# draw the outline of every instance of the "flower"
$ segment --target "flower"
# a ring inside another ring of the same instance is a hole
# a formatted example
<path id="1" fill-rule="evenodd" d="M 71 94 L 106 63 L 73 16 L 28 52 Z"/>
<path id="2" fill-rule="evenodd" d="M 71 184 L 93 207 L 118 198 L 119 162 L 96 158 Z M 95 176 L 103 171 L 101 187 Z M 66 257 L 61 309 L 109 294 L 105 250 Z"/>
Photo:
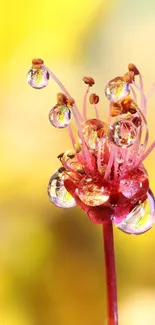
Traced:
<path id="1" fill-rule="evenodd" d="M 148 125 L 146 119 L 146 113 L 148 97 L 144 92 L 142 75 L 134 64 L 128 64 L 128 71 L 123 76 L 114 78 L 108 82 L 105 87 L 105 95 L 109 102 L 109 118 L 108 122 L 104 122 L 100 119 L 99 108 L 99 96 L 94 93 L 90 94 L 89 99 L 89 103 L 94 107 L 95 115 L 92 119 L 87 119 L 87 106 L 88 96 L 90 89 L 95 83 L 94 79 L 90 77 L 84 77 L 83 80 L 87 88 L 84 96 L 82 114 L 78 109 L 74 100 L 63 85 L 55 75 L 46 67 L 41 59 L 36 59 L 32 61 L 32 67 L 28 73 L 28 81 L 31 86 L 38 89 L 47 86 L 50 75 L 56 81 L 63 92 L 57 95 L 57 102 L 51 110 L 49 114 L 49 120 L 54 127 L 61 128 L 68 127 L 72 145 L 71 149 L 57 156 L 62 166 L 51 176 L 48 187 L 48 194 L 52 203 L 59 207 L 68 208 L 78 205 L 85 211 L 90 219 L 95 223 L 103 223 L 110 220 L 121 230 L 130 234 L 140 234 L 145 232 L 151 228 L 154 222 L 155 216 L 155 200 L 149 186 L 149 181 L 147 172 L 143 164 L 145 159 L 155 147 L 155 141 L 148 149 Z M 77 126 L 77 136 L 76 141 L 70 123 L 73 115 Z M 138 103 L 137 96 L 137 90 L 140 95 L 140 103 Z M 134 80 L 138 78 L 139 82 Z"/>

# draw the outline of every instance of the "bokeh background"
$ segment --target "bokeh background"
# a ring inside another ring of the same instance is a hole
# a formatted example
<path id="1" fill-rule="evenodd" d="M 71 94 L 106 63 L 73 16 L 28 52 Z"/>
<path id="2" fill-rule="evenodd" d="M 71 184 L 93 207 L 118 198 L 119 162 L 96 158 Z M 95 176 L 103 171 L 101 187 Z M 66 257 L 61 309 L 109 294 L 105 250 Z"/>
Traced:
<path id="1" fill-rule="evenodd" d="M 100 107 L 103 119 L 107 119 L 107 102 L 104 98 L 104 86 L 107 80 L 124 73 L 129 62 L 137 64 L 145 79 L 145 86 L 147 90 L 155 79 L 155 21 L 155 0 L 142 1 L 138 0 L 80 0 L 76 1 L 64 0 L 37 0 L 32 1 L 6 0 L 0 4 L 0 59 L 1 65 L 0 94 L 0 150 L 1 154 L 0 183 L 0 325 L 106 325 L 106 302 L 102 234 L 100 226 L 93 225 L 79 209 L 63 210 L 53 207 L 48 199 L 46 189 L 49 178 L 59 165 L 56 155 L 71 146 L 67 131 L 52 128 L 48 120 L 49 109 L 56 103 L 56 94 L 59 90 L 52 80 L 48 87 L 39 91 L 32 89 L 26 82 L 26 75 L 33 57 L 42 57 L 45 62 L 61 79 L 77 101 L 77 105 L 81 105 L 84 86 L 81 81 L 82 75 L 92 75 L 96 80 L 95 90 L 102 97 Z M 120 325 L 155 325 L 155 228 L 143 235 L 135 237 L 125 235 L 115 228 L 115 239 L 120 320 Z M 149 100 L 148 120 L 150 131 L 150 144 L 154 137 L 155 111 L 155 95 Z M 155 154 L 152 153 L 145 163 L 149 173 L 151 186 L 155 192 L 155 179 L 154 168 Z"/>

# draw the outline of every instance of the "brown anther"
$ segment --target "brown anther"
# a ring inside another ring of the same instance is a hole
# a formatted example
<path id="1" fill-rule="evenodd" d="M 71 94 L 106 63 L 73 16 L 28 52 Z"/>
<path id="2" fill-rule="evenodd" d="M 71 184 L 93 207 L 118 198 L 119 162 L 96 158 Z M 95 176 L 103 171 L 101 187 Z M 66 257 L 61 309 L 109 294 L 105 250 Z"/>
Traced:
<path id="1" fill-rule="evenodd" d="M 75 104 L 75 100 L 74 99 L 70 97 L 71 98 L 67 98 L 67 105 L 71 107 Z"/>
<path id="2" fill-rule="evenodd" d="M 60 159 L 64 156 L 64 152 L 62 153 L 61 153 L 56 157 L 59 159 Z"/>
<path id="3" fill-rule="evenodd" d="M 133 71 L 128 71 L 130 72 L 125 73 L 123 77 L 124 81 L 129 84 L 133 82 L 132 81 L 134 80 L 134 78 L 135 75 Z"/>
<path id="4" fill-rule="evenodd" d="M 142 122 L 140 117 L 135 117 L 132 119 L 132 123 L 137 127 L 139 127 L 141 125 L 141 121 Z"/>
<path id="5" fill-rule="evenodd" d="M 59 173 L 61 173 L 65 171 L 67 169 L 64 167 L 60 167 L 58 170 Z"/>
<path id="6" fill-rule="evenodd" d="M 36 68 L 40 68 L 44 63 L 45 62 L 41 59 L 36 58 L 32 60 L 32 67 L 38 69 Z"/>
<path id="7" fill-rule="evenodd" d="M 81 150 L 81 145 L 77 143 L 75 143 L 74 146 L 76 153 L 79 153 Z"/>
<path id="8" fill-rule="evenodd" d="M 122 109 L 122 114 L 124 114 L 130 112 L 131 114 L 135 114 L 137 111 L 138 106 L 137 105 L 130 96 L 125 97 L 127 98 L 122 99 L 121 103 Z"/>
<path id="9" fill-rule="evenodd" d="M 114 117 L 120 115 L 121 113 L 122 108 L 120 104 L 121 103 L 111 103 L 110 107 L 111 105 L 110 116 Z"/>
<path id="10" fill-rule="evenodd" d="M 95 83 L 95 82 L 93 78 L 89 77 L 83 77 L 83 79 L 81 80 L 83 80 L 85 84 L 88 84 L 91 88 Z"/>
<path id="11" fill-rule="evenodd" d="M 116 108 L 112 108 L 111 113 L 110 111 L 110 116 L 113 117 L 115 117 L 121 114 L 121 111 L 120 110 Z"/>
<path id="12" fill-rule="evenodd" d="M 128 70 L 134 72 L 134 75 L 139 75 L 139 71 L 135 65 L 131 63 L 128 65 Z"/>
<path id="13" fill-rule="evenodd" d="M 131 114 L 135 114 L 137 111 L 137 109 L 133 107 L 131 107 L 130 106 L 129 111 Z"/>
<path id="14" fill-rule="evenodd" d="M 66 155 L 68 156 L 67 157 L 72 159 L 76 156 L 74 155 L 76 154 L 70 153 Z"/>
<path id="15" fill-rule="evenodd" d="M 77 172 L 81 174 L 85 174 L 85 171 L 82 169 L 77 169 Z"/>
<path id="16" fill-rule="evenodd" d="M 65 95 L 62 93 L 58 93 L 57 96 L 57 105 L 61 106 L 62 105 L 66 105 L 67 103 L 67 99 L 66 95 Z"/>
<path id="17" fill-rule="evenodd" d="M 89 96 L 89 100 L 90 104 L 98 104 L 99 100 L 99 96 L 94 93 L 93 93 Z"/>

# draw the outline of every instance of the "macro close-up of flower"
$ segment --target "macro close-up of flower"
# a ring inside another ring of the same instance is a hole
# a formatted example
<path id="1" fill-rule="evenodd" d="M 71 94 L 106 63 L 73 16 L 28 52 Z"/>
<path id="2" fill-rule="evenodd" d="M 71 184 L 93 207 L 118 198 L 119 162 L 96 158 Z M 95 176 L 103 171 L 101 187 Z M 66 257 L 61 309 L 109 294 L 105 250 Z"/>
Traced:
<path id="1" fill-rule="evenodd" d="M 0 146 L 1 150 L 0 185 L 1 194 L 0 209 L 0 325 L 155 325 L 155 258 L 155 114 L 155 43 L 153 37 L 155 30 L 155 1 L 127 0 L 73 0 L 38 0 L 22 2 L 18 0 L 1 2 L 0 36 L 1 46 L 0 58 L 1 64 Z"/>
<path id="2" fill-rule="evenodd" d="M 150 187 L 148 174 L 143 162 L 155 147 L 155 140 L 148 148 L 149 131 L 146 117 L 148 100 L 152 93 L 154 86 L 146 95 L 144 91 L 143 78 L 138 68 L 132 62 L 128 66 L 128 70 L 124 75 L 115 77 L 107 82 L 104 89 L 104 93 L 108 101 L 109 111 L 109 117 L 108 122 L 100 120 L 99 96 L 94 93 L 89 93 L 96 81 L 91 77 L 83 77 L 83 81 L 86 85 L 86 90 L 83 99 L 83 104 L 82 111 L 78 109 L 76 102 L 61 82 L 49 68 L 45 66 L 42 59 L 32 59 L 32 67 L 27 74 L 27 80 L 31 87 L 37 89 L 41 89 L 47 86 L 50 78 L 53 78 L 63 92 L 57 94 L 57 104 L 49 111 L 49 122 L 56 128 L 61 129 L 67 127 L 71 142 L 72 147 L 68 150 L 59 154 L 57 158 L 60 160 L 60 166 L 50 178 L 48 186 L 48 195 L 51 202 L 56 206 L 60 208 L 71 208 L 77 206 L 81 207 L 86 213 L 93 223 L 103 225 L 103 230 L 106 270 L 107 276 L 108 310 L 108 325 L 118 324 L 117 297 L 112 223 L 119 229 L 127 234 L 138 235 L 142 234 L 151 229 L 155 221 L 155 199 Z M 88 99 L 90 105 L 93 105 L 94 111 L 94 116 L 90 119 L 87 118 L 88 108 Z M 77 133 L 75 136 L 71 124 L 72 116 L 75 120 L 77 128 Z"/>

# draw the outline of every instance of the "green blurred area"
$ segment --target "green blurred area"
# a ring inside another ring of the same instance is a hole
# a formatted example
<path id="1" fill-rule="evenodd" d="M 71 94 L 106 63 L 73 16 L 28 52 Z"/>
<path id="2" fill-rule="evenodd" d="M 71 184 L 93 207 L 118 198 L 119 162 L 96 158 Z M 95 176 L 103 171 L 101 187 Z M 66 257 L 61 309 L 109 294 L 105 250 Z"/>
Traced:
<path id="1" fill-rule="evenodd" d="M 103 119 L 107 119 L 107 103 L 104 97 L 104 86 L 107 80 L 125 72 L 128 63 L 133 61 L 141 68 L 147 89 L 155 79 L 154 59 L 155 55 L 155 44 L 152 40 L 155 30 L 154 20 L 155 6 L 154 1 L 147 2 L 135 1 L 81 1 L 76 2 L 64 1 L 29 1 L 23 6 L 19 0 L 3 3 L 1 10 L 1 74 L 1 129 L 0 145 L 1 149 L 0 188 L 1 201 L 0 230 L 0 325 L 103 325 L 106 320 L 106 291 L 102 234 L 101 227 L 93 225 L 79 208 L 64 210 L 53 207 L 47 196 L 47 184 L 51 174 L 60 166 L 56 156 L 62 151 L 71 147 L 67 130 L 57 130 L 51 127 L 48 120 L 48 112 L 55 103 L 58 87 L 51 81 L 47 88 L 39 91 L 30 88 L 26 83 L 26 75 L 33 57 L 41 56 L 49 67 L 55 71 L 77 100 L 77 104 L 81 106 L 84 87 L 81 81 L 83 75 L 95 76 L 96 84 L 94 90 L 100 94 L 101 100 L 100 108 Z M 135 237 L 126 235 L 115 229 L 115 241 L 120 319 L 120 325 L 143 324 L 155 325 L 155 311 L 152 302 L 155 302 L 155 228 L 143 235 Z M 148 115 L 150 134 L 150 143 L 154 138 L 154 111 L 155 97 L 150 100 Z M 155 156 L 153 152 L 145 162 L 150 176 L 151 187 L 155 191 L 154 161 Z"/>

